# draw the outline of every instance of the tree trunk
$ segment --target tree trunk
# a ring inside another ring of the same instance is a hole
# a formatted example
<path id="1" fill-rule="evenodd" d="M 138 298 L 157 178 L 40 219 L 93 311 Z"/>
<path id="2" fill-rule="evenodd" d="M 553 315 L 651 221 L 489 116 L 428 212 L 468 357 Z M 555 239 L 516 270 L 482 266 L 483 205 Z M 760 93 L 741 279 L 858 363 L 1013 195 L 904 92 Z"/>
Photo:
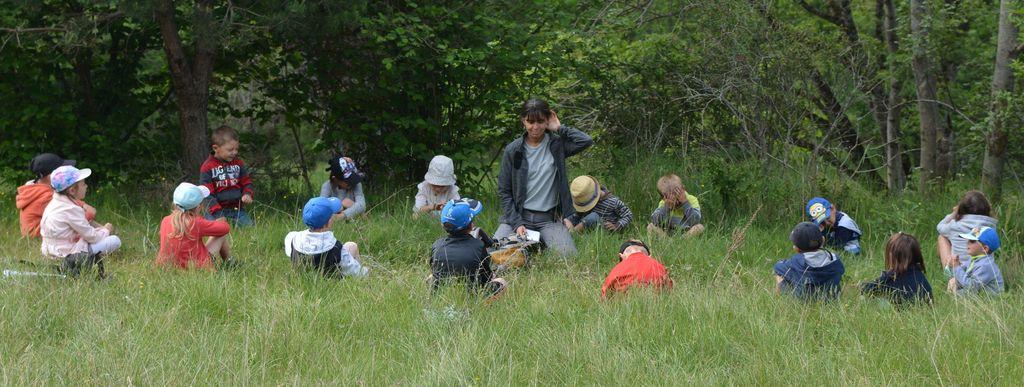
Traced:
<path id="1" fill-rule="evenodd" d="M 881 36 L 885 44 L 888 55 L 887 65 L 890 75 L 887 102 L 887 113 L 885 123 L 885 139 L 886 143 L 885 150 L 886 154 L 887 186 L 890 191 L 895 192 L 902 191 L 906 185 L 906 178 L 903 167 L 900 120 L 901 105 L 900 90 L 902 85 L 896 70 L 896 58 L 899 50 L 895 8 L 892 0 L 879 0 L 879 7 L 882 14 L 880 22 L 883 26 Z"/>
<path id="2" fill-rule="evenodd" d="M 185 51 L 175 19 L 174 1 L 170 0 L 160 0 L 155 6 L 154 17 L 160 29 L 175 96 L 177 100 L 181 129 L 180 136 L 182 149 L 181 166 L 186 173 L 196 172 L 209 153 L 209 140 L 207 114 L 210 81 L 212 77 L 214 50 L 213 40 L 214 24 L 212 17 L 212 2 L 208 0 L 196 1 L 192 32 L 194 43 L 194 58 L 190 61 Z"/>
<path id="3" fill-rule="evenodd" d="M 1013 91 L 1012 74 L 1010 64 L 1018 52 L 1016 52 L 1019 31 L 1010 18 L 1015 4 L 1009 0 L 1001 0 L 998 27 L 998 39 L 992 86 L 992 101 L 990 107 L 989 131 L 986 137 L 986 148 L 982 171 L 982 188 L 995 202 L 1001 198 L 1002 172 L 1006 157 L 1006 147 L 1008 139 L 1008 134 L 1005 129 L 1009 117 L 1008 106 L 1008 100 Z"/>
<path id="4" fill-rule="evenodd" d="M 927 191 L 935 172 L 937 137 L 937 129 L 939 125 L 939 118 L 936 94 L 935 77 L 932 71 L 931 60 L 927 51 L 930 18 L 924 0 L 911 0 L 911 32 L 913 40 L 913 49 L 912 66 L 915 77 L 920 121 L 920 173 L 919 190 L 923 192 Z"/>

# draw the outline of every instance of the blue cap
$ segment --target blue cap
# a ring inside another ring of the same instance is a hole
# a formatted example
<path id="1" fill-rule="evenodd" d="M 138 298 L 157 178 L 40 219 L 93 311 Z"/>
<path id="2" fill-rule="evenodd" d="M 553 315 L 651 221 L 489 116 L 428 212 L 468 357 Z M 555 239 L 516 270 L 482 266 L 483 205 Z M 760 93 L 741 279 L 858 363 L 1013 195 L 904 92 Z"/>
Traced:
<path id="1" fill-rule="evenodd" d="M 332 216 L 341 210 L 342 206 L 341 201 L 335 197 L 323 198 L 325 197 L 315 197 L 307 201 L 303 209 L 303 222 L 312 229 L 316 229 L 324 227 L 330 220 Z"/>
<path id="2" fill-rule="evenodd" d="M 445 223 L 452 225 L 447 231 L 457 231 L 465 229 L 471 224 L 474 217 L 482 211 L 482 203 L 473 199 L 466 198 L 464 199 L 454 199 L 447 202 L 441 211 L 440 220 L 443 226 Z"/>
<path id="3" fill-rule="evenodd" d="M 815 223 L 815 225 L 819 225 L 831 216 L 832 206 L 828 200 L 820 197 L 813 197 L 807 204 L 805 208 L 805 212 L 809 219 Z"/>
<path id="4" fill-rule="evenodd" d="M 199 206 L 205 198 L 210 195 L 210 190 L 205 186 L 197 186 L 186 182 L 184 182 L 179 184 L 173 193 L 173 203 L 182 210 L 190 210 Z"/>
<path id="5" fill-rule="evenodd" d="M 999 238 L 995 229 L 990 227 L 984 227 L 980 228 L 974 228 L 970 233 L 960 234 L 958 235 L 966 240 L 974 240 L 988 247 L 991 253 L 994 253 L 1001 245 Z"/>

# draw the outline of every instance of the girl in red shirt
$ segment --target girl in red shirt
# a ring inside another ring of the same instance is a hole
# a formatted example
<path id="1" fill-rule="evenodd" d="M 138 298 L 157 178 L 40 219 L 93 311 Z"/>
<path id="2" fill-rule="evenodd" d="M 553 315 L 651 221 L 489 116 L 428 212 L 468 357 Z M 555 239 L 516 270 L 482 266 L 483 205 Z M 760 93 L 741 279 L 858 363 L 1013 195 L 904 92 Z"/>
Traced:
<path id="1" fill-rule="evenodd" d="M 182 182 L 175 190 L 173 195 L 174 209 L 171 214 L 163 218 L 160 229 L 160 248 L 156 261 L 159 265 L 175 265 L 180 268 L 194 267 L 208 269 L 212 269 L 211 255 L 216 253 L 227 263 L 230 259 L 230 247 L 226 236 L 230 230 L 229 224 L 224 220 L 212 221 L 205 219 L 200 205 L 210 194 L 209 188 Z M 203 244 L 203 237 L 213 237 L 207 242 Z"/>

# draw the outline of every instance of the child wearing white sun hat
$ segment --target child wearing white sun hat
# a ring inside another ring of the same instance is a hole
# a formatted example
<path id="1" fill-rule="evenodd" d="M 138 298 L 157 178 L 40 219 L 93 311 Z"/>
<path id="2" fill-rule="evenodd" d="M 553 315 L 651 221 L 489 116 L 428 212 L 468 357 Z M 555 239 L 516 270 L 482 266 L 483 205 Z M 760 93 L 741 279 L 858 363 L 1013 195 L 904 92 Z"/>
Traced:
<path id="1" fill-rule="evenodd" d="M 53 171 L 50 176 L 50 183 L 54 190 L 53 198 L 44 210 L 40 224 L 40 234 L 42 238 L 41 251 L 43 255 L 59 261 L 60 269 L 70 275 L 75 276 L 83 269 L 98 263 L 100 277 L 104 276 L 102 261 L 105 256 L 117 250 L 121 244 L 120 239 L 113 234 L 113 226 L 109 223 L 99 227 L 92 226 L 87 218 L 85 209 L 79 204 L 85 198 L 88 188 L 85 181 L 91 174 L 90 168 L 78 169 L 73 166 L 61 166 Z"/>
<path id="2" fill-rule="evenodd" d="M 417 216 L 427 213 L 436 218 L 440 216 L 440 211 L 448 201 L 460 199 L 459 189 L 456 183 L 453 160 L 443 155 L 437 155 L 430 162 L 427 172 L 424 176 L 424 181 L 417 185 L 418 192 L 415 197 L 415 203 L 413 207 L 413 215 Z"/>

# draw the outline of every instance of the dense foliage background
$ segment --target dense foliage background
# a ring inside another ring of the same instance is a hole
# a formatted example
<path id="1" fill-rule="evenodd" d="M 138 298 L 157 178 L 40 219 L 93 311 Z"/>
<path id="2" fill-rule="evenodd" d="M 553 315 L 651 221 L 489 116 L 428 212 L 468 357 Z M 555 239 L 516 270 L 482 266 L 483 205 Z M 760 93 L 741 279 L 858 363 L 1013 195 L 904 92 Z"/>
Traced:
<path id="1" fill-rule="evenodd" d="M 416 182 L 435 153 L 455 158 L 462 185 L 473 191 L 490 185 L 499 149 L 522 131 L 515 110 L 530 95 L 551 99 L 565 122 L 583 128 L 598 138 L 598 146 L 586 156 L 610 167 L 664 154 L 714 170 L 715 187 L 727 193 L 743 189 L 745 167 L 789 170 L 814 176 L 821 170 L 835 171 L 870 191 L 924 190 L 958 175 L 978 183 L 994 117 L 1001 117 L 1005 165 L 992 196 L 1005 184 L 1016 192 L 1022 185 L 1021 116 L 1020 61 L 1012 59 L 1010 92 L 992 93 L 1001 2 L 988 0 L 948 0 L 940 2 L 719 0 L 715 1 L 357 1 L 229 2 L 4 0 L 0 9 L 0 129 L 0 176 L 9 181 L 28 180 L 27 162 L 38 152 L 53 151 L 98 169 L 101 184 L 162 188 L 168 182 L 196 178 L 197 159 L 208 146 L 208 130 L 227 123 L 243 132 L 242 156 L 254 170 L 263 192 L 272 193 L 283 179 L 305 181 L 330 153 L 341 152 L 356 158 L 375 181 Z M 930 79 L 935 99 L 922 98 L 918 78 Z M 1019 24 L 1020 12 L 1010 4 L 1009 21 Z M 182 125 L 185 115 L 192 114 L 201 122 Z M 932 137 L 922 140 L 924 116 Z M 183 63 L 183 73 L 167 63 Z"/>

